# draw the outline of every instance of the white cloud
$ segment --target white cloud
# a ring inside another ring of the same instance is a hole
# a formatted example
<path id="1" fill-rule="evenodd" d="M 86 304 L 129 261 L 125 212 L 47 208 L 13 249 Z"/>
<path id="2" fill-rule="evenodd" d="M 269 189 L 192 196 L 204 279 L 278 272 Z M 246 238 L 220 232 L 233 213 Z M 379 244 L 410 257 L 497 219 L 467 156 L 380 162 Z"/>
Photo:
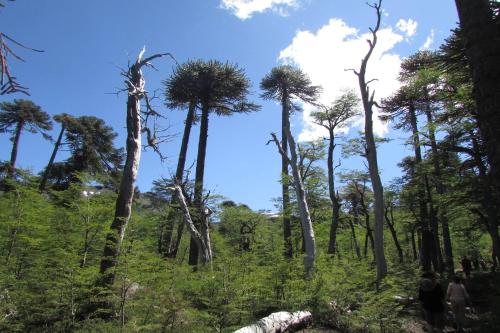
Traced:
<path id="1" fill-rule="evenodd" d="M 368 49 L 367 39 L 370 38 L 370 33 L 361 34 L 354 28 L 350 27 L 341 19 L 333 18 L 324 26 L 314 33 L 307 31 L 298 31 L 290 45 L 281 51 L 279 59 L 285 62 L 295 64 L 308 74 L 314 84 L 322 86 L 324 90 L 321 99 L 322 103 L 329 104 L 345 89 L 353 89 L 359 93 L 357 77 L 352 71 L 345 71 L 345 69 L 359 69 L 362 57 L 364 57 Z M 368 63 L 366 80 L 379 79 L 370 84 L 371 89 L 375 89 L 376 100 L 391 95 L 399 86 L 397 79 L 400 67 L 401 58 L 398 54 L 390 53 L 391 49 L 403 40 L 403 36 L 394 32 L 392 28 L 388 27 L 378 30 L 378 42 Z M 300 141 L 312 140 L 326 135 L 323 129 L 313 123 L 310 116 L 312 108 L 305 105 L 303 115 L 303 129 L 299 136 Z M 387 126 L 379 121 L 377 115 L 377 110 L 373 110 L 374 132 L 382 137 L 388 131 Z M 364 122 L 362 120 L 357 122 L 357 126 L 363 126 Z"/>
<path id="2" fill-rule="evenodd" d="M 434 38 L 435 34 L 434 29 L 431 29 L 431 31 L 429 35 L 424 43 L 420 48 L 420 50 L 426 50 L 430 49 L 430 48 L 434 41 Z"/>
<path id="3" fill-rule="evenodd" d="M 404 33 L 407 39 L 408 39 L 414 36 L 417 30 L 418 22 L 415 21 L 410 18 L 411 19 L 405 20 L 401 19 L 397 22 L 396 26 L 400 31 Z"/>
<path id="4" fill-rule="evenodd" d="M 253 17 L 252 16 L 254 12 L 261 13 L 265 11 L 270 10 L 282 16 L 287 16 L 289 9 L 298 7 L 298 0 L 222 0 L 220 4 L 222 8 L 229 10 L 235 14 L 239 18 L 243 20 Z"/>

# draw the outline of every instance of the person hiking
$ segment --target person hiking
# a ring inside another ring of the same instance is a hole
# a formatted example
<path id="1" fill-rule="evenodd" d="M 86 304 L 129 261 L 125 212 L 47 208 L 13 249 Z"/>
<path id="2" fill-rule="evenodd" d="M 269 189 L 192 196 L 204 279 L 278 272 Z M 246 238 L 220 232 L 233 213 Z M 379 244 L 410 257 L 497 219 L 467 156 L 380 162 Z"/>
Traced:
<path id="1" fill-rule="evenodd" d="M 461 266 L 466 278 L 468 279 L 470 276 L 471 271 L 472 267 L 471 262 L 467 256 L 463 256 L 461 260 Z"/>
<path id="2" fill-rule="evenodd" d="M 444 322 L 444 292 L 441 286 L 436 279 L 434 273 L 430 272 L 424 272 L 420 282 L 418 298 L 421 303 L 424 314 L 424 317 L 427 323 L 428 332 L 443 332 Z"/>
<path id="3" fill-rule="evenodd" d="M 461 282 L 461 278 L 457 275 L 455 275 L 452 280 L 448 287 L 447 292 L 446 298 L 451 304 L 451 309 L 454 315 L 457 332 L 463 332 L 464 325 L 465 321 L 465 316 L 466 304 L 469 303 L 469 296 L 464 285 Z"/>

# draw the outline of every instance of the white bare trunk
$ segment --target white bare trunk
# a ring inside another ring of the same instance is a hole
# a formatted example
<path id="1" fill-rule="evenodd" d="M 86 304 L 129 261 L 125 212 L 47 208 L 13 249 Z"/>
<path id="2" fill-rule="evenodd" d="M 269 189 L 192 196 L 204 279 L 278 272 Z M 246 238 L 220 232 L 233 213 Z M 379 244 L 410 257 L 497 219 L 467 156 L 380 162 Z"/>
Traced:
<path id="1" fill-rule="evenodd" d="M 277 312 L 270 315 L 261 319 L 255 323 L 237 330 L 233 333 L 277 333 L 284 332 L 291 329 L 295 327 L 304 326 L 311 322 L 312 318 L 312 314 L 307 311 L 298 311 L 293 313 L 285 312 Z"/>
<path id="2" fill-rule="evenodd" d="M 187 228 L 195 242 L 198 248 L 201 253 L 202 259 L 204 263 L 210 263 L 212 260 L 212 255 L 208 224 L 208 220 L 205 213 L 202 218 L 203 224 L 201 233 L 197 230 L 192 220 L 182 189 L 179 185 L 175 185 L 175 189 L 179 204 L 183 213 L 183 219 Z"/>
<path id="3" fill-rule="evenodd" d="M 305 190 L 299 169 L 296 148 L 296 144 L 292 135 L 290 128 L 289 120 L 288 119 L 284 127 L 287 139 L 289 145 L 290 155 L 289 163 L 292 169 L 293 178 L 294 182 L 299 209 L 300 217 L 304 240 L 305 248 L 304 266 L 306 274 L 309 278 L 311 276 L 315 260 L 315 237 L 307 202 Z M 281 155 L 283 156 L 287 156 L 285 151 L 283 151 L 282 147 L 277 139 L 275 134 L 273 133 L 273 139 L 277 145 Z"/>

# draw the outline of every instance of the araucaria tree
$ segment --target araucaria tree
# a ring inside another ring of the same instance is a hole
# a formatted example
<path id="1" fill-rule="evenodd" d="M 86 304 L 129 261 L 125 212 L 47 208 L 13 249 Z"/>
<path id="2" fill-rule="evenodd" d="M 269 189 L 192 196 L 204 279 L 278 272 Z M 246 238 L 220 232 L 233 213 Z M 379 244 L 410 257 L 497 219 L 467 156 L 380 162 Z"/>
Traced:
<path id="1" fill-rule="evenodd" d="M 374 95 L 375 91 L 370 91 L 369 83 L 366 79 L 367 64 L 372 54 L 377 42 L 377 33 L 380 27 L 382 11 L 381 10 L 381 4 L 382 0 L 377 1 L 379 2 L 369 6 L 375 9 L 377 18 L 375 27 L 370 29 L 372 36 L 367 41 L 369 45 L 368 51 L 363 59 L 359 70 L 352 70 L 357 75 L 365 117 L 365 126 L 366 154 L 372 186 L 374 194 L 375 235 L 375 251 L 377 271 L 377 281 L 382 280 L 387 274 L 387 266 L 384 251 L 383 231 L 384 213 L 383 189 L 379 173 L 375 140 L 373 132 L 373 107 L 375 106 Z"/>
<path id="2" fill-rule="evenodd" d="M 150 66 L 150 62 L 155 59 L 170 54 L 156 54 L 144 59 L 142 57 L 146 49 L 143 49 L 135 62 L 124 75 L 126 78 L 127 89 L 128 93 L 126 123 L 127 129 L 126 152 L 126 159 L 120 184 L 116 203 L 114 219 L 107 234 L 103 254 L 100 265 L 100 278 L 97 284 L 101 287 L 109 288 L 113 285 L 115 276 L 115 268 L 117 264 L 121 243 L 125 235 L 125 231 L 131 214 L 132 202 L 134 194 L 134 188 L 139 166 L 141 151 L 141 134 L 146 128 L 146 124 L 141 124 L 141 99 L 148 98 L 145 89 L 145 81 L 142 72 L 143 66 Z M 155 115 L 154 111 L 150 109 L 148 101 L 147 105 L 146 116 Z M 151 138 L 148 138 L 148 142 L 152 142 Z"/>
<path id="3" fill-rule="evenodd" d="M 47 131 L 52 129 L 52 123 L 48 114 L 41 109 L 41 107 L 28 100 L 19 99 L 15 99 L 14 102 L 6 102 L 0 103 L 0 133 L 8 133 L 12 134 L 11 140 L 12 144 L 9 173 L 12 177 L 16 166 L 19 143 L 22 131 L 27 131 L 31 133 L 41 133 L 48 139 Z"/>
<path id="4" fill-rule="evenodd" d="M 275 100 L 281 102 L 282 114 L 282 136 L 281 145 L 284 155 L 282 153 L 282 200 L 283 232 L 285 247 L 285 257 L 291 258 L 293 253 L 293 248 L 291 234 L 290 211 L 290 202 L 288 176 L 288 144 L 286 127 L 289 120 L 289 116 L 292 110 L 292 100 L 297 99 L 307 103 L 314 103 L 319 93 L 319 87 L 312 85 L 310 80 L 301 70 L 288 65 L 284 65 L 273 68 L 262 80 L 259 87 L 264 91 L 261 95 L 262 99 Z"/>
<path id="5" fill-rule="evenodd" d="M 184 91 L 185 97 L 185 103 L 189 103 L 194 107 L 194 102 L 201 110 L 200 129 L 195 176 L 194 198 L 193 202 L 196 212 L 193 217 L 193 224 L 205 238 L 206 245 L 210 246 L 208 218 L 203 204 L 204 172 L 208 133 L 209 116 L 210 112 L 223 116 L 229 116 L 235 113 L 245 113 L 258 110 L 259 106 L 247 101 L 250 83 L 243 70 L 234 64 L 224 63 L 215 60 L 205 61 L 198 60 L 189 64 L 189 70 L 196 74 L 192 79 L 179 82 L 176 86 L 177 91 Z M 197 242 L 192 236 L 190 247 L 189 264 L 197 265 L 199 251 Z"/>
<path id="6" fill-rule="evenodd" d="M 196 85 L 198 78 L 198 73 L 199 61 L 189 61 L 179 65 L 169 79 L 164 82 L 165 87 L 166 105 L 170 108 L 188 109 L 184 125 L 184 129 L 174 180 L 175 184 L 181 184 L 185 168 L 186 159 L 191 129 L 196 119 L 196 110 L 199 105 L 195 90 L 191 89 L 186 89 L 186 87 Z M 164 256 L 171 257 L 175 257 L 177 253 L 183 231 L 184 223 L 179 223 L 177 233 L 177 237 L 173 243 L 173 233 L 175 218 L 174 210 L 170 209 L 166 218 L 165 235 L 161 232 L 161 238 L 159 241 L 159 250 Z M 170 204 L 173 207 L 178 197 L 173 195 Z"/>
<path id="7" fill-rule="evenodd" d="M 305 190 L 298 164 L 297 151 L 297 147 L 293 136 L 291 132 L 289 116 L 292 108 L 296 108 L 292 103 L 292 99 L 298 99 L 304 102 L 314 104 L 320 92 L 320 87 L 313 85 L 307 75 L 297 68 L 291 66 L 283 65 L 272 69 L 270 73 L 263 78 L 260 85 L 264 92 L 260 95 L 265 99 L 271 99 L 280 101 L 282 108 L 282 138 L 281 142 L 277 139 L 276 135 L 272 133 L 272 139 L 277 146 L 282 157 L 282 169 L 284 181 L 287 177 L 288 169 L 288 165 L 291 165 L 299 210 L 305 249 L 304 265 L 307 277 L 311 275 L 315 259 L 315 237 L 309 210 L 306 198 Z M 285 180 L 283 183 L 283 217 L 287 212 L 285 193 L 288 195 L 288 184 Z M 292 245 L 288 238 L 291 233 L 287 234 L 287 229 L 286 221 L 284 218 L 284 227 L 285 247 Z M 288 156 L 287 145 L 290 152 L 290 156 Z"/>
<path id="8" fill-rule="evenodd" d="M 48 163 L 42 175 L 39 187 L 39 191 L 44 191 L 47 181 L 49 175 L 53 165 L 56 156 L 60 146 L 62 142 L 63 136 L 67 127 L 70 122 L 74 120 L 74 118 L 68 114 L 62 113 L 64 114 L 58 114 L 53 117 L 55 121 L 61 124 L 61 128 L 57 139 L 54 145 L 53 151 L 50 158 Z"/>
<path id="9" fill-rule="evenodd" d="M 332 220 L 330 230 L 330 235 L 328 249 L 328 254 L 335 254 L 336 248 L 336 237 L 339 224 L 340 202 L 339 194 L 335 192 L 334 163 L 334 150 L 336 146 L 335 141 L 335 130 L 346 125 L 346 122 L 358 113 L 359 99 L 354 92 L 346 92 L 334 101 L 330 106 L 326 106 L 321 110 L 311 113 L 315 123 L 325 128 L 328 132 L 328 154 L 327 159 L 329 196 L 332 204 Z"/>

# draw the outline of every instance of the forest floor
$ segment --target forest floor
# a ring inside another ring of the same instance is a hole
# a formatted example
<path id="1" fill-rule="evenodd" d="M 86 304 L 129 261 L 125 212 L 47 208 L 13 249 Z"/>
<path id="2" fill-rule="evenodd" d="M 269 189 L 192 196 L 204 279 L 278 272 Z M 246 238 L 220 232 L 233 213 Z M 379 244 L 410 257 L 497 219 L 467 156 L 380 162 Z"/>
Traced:
<path id="1" fill-rule="evenodd" d="M 465 332 L 470 333 L 500 333 L 500 273 L 496 273 L 476 272 L 467 280 L 464 283 L 471 299 L 472 307 L 468 309 L 466 316 Z M 403 319 L 402 332 L 409 333 L 425 333 L 427 332 L 424 326 L 424 320 L 422 319 L 420 307 L 418 303 L 413 303 L 400 312 Z M 299 331 L 302 333 L 350 333 L 330 329 L 318 328 L 310 328 Z M 451 310 L 446 316 L 446 326 L 444 332 L 448 333 L 457 332 L 453 327 Z M 351 332 L 358 332 L 358 330 L 354 330 Z M 442 287 L 446 288 L 444 283 Z M 386 333 L 393 333 L 388 331 Z"/>

